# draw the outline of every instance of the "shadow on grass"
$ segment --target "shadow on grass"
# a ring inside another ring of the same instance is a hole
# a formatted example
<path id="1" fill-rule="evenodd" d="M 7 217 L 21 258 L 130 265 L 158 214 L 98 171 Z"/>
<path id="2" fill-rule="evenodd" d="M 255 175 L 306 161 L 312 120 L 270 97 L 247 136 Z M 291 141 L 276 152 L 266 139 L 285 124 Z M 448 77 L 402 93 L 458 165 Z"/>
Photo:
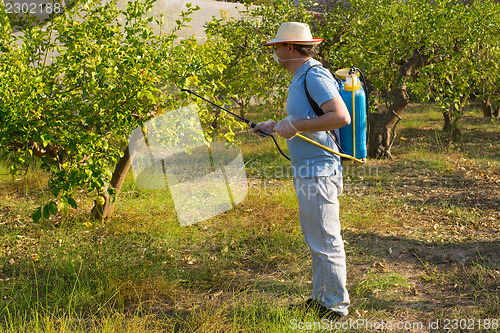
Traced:
<path id="1" fill-rule="evenodd" d="M 495 125 L 491 123 L 491 118 L 473 117 L 468 116 L 462 119 L 463 124 L 461 128 L 462 132 L 461 139 L 457 142 L 453 142 L 451 133 L 442 131 L 442 127 L 441 123 L 437 128 L 419 128 L 409 127 L 399 129 L 394 150 L 403 150 L 413 149 L 416 145 L 429 147 L 431 151 L 437 152 L 452 148 L 460 148 L 460 151 L 471 157 L 478 157 L 484 160 L 500 160 L 500 149 L 498 149 L 496 144 L 500 139 L 500 119 L 495 119 Z M 487 144 L 491 144 L 491 149 L 484 149 Z"/>
<path id="2" fill-rule="evenodd" d="M 292 262 L 288 253 L 279 250 L 285 240 L 291 246 L 296 241 L 294 237 L 287 239 L 276 231 L 253 233 L 235 236 L 229 241 L 222 235 L 215 235 L 197 243 L 198 234 L 202 229 L 194 228 L 177 240 L 140 232 L 129 232 L 116 234 L 111 230 L 97 230 L 81 233 L 74 238 L 48 243 L 43 246 L 44 251 L 34 262 L 30 257 L 0 260 L 0 323 L 7 313 L 28 314 L 39 311 L 76 314 L 86 320 L 117 311 L 133 315 L 141 311 L 169 321 L 175 321 L 181 331 L 187 331 L 182 323 L 192 324 L 195 309 L 202 305 L 233 303 L 240 297 L 254 293 L 281 295 L 296 289 L 284 280 L 283 264 Z M 301 256 L 298 249 L 296 258 Z M 275 253 L 274 257 L 267 253 Z"/>
<path id="3" fill-rule="evenodd" d="M 468 209 L 482 209 L 500 214 L 500 176 L 498 168 L 479 165 L 456 154 L 452 155 L 443 152 L 443 158 L 419 153 L 403 160 L 396 160 L 384 167 L 383 174 L 390 175 L 390 183 L 382 184 L 382 190 L 381 195 L 396 195 L 400 197 L 404 197 L 404 201 L 418 208 L 423 207 L 424 204 L 440 207 L 456 207 Z M 500 160 L 500 149 L 493 149 L 490 153 L 499 155 Z M 500 215 L 496 218 L 500 220 Z"/>
<path id="4" fill-rule="evenodd" d="M 358 260 L 355 265 L 350 265 L 350 277 L 356 303 L 361 304 L 364 309 L 376 310 L 395 313 L 399 311 L 417 311 L 421 313 L 446 315 L 451 313 L 465 315 L 469 318 L 475 317 L 492 318 L 500 316 L 500 240 L 441 244 L 421 242 L 413 239 L 396 236 L 384 236 L 374 233 L 358 233 L 346 232 L 344 237 L 348 242 L 348 264 L 350 257 Z M 374 272 L 380 277 L 396 273 L 406 281 L 397 294 L 386 294 L 375 288 L 356 295 L 357 286 L 362 285 L 368 272 Z"/>
<path id="5" fill-rule="evenodd" d="M 488 180 L 484 174 L 479 173 L 477 176 L 470 177 L 458 174 L 435 174 L 418 179 L 412 184 L 408 185 L 410 189 L 406 188 L 406 191 L 413 193 L 413 198 L 409 198 L 405 201 L 419 208 L 423 203 L 438 206 L 444 206 L 492 210 L 500 212 L 500 198 L 498 195 L 500 188 L 496 182 Z"/>
<path id="6" fill-rule="evenodd" d="M 293 253 L 264 260 L 259 254 L 264 246 L 277 243 L 273 236 L 242 236 L 233 246 L 234 255 L 226 254 L 224 261 L 207 259 L 213 250 L 220 251 L 218 247 L 212 248 L 210 240 L 200 244 L 188 254 L 184 253 L 187 244 L 180 246 L 175 258 L 169 257 L 169 250 L 155 238 L 144 234 L 124 234 L 104 237 L 102 245 L 88 244 L 89 248 L 73 253 L 60 253 L 64 258 L 50 254 L 35 264 L 17 262 L 15 267 L 3 268 L 1 278 L 14 277 L 21 280 L 19 286 L 9 293 L 9 297 L 21 297 L 26 313 L 49 304 L 54 310 L 70 308 L 73 313 L 81 313 L 84 322 L 115 311 L 133 316 L 152 316 L 152 320 L 167 323 L 170 332 L 187 332 L 195 327 L 199 331 L 210 331 L 210 326 L 231 330 L 231 324 L 240 320 L 252 323 L 268 322 L 271 326 L 279 322 L 284 299 L 304 293 L 310 286 L 299 286 L 300 282 L 290 283 L 297 275 L 310 275 L 307 248 L 295 246 Z M 499 277 L 494 271 L 500 269 L 500 240 L 481 242 L 439 244 L 425 243 L 401 236 L 384 236 L 373 233 L 354 233 L 346 230 L 343 237 L 348 243 L 349 283 L 352 291 L 353 310 L 357 308 L 382 311 L 389 316 L 408 311 L 431 316 L 441 313 L 445 316 L 450 311 L 470 317 L 491 318 L 500 316 Z M 399 286 L 393 282 L 388 288 L 398 288 L 396 296 L 372 289 L 356 294 L 352 286 L 361 285 L 364 274 L 378 262 L 383 263 L 388 271 L 378 271 L 377 278 L 400 275 L 405 282 Z M 282 263 L 287 261 L 298 268 L 292 274 Z M 268 253 L 280 254 L 279 244 Z M 272 313 L 265 312 L 273 308 L 273 301 L 277 310 Z M 237 250 L 245 250 L 246 255 L 236 254 Z M 476 308 L 473 313 L 466 313 L 472 307 Z M 200 251 L 200 256 L 195 256 L 196 250 Z M 78 261 L 71 260 L 80 256 Z M 185 262 L 189 259 L 196 263 Z"/>

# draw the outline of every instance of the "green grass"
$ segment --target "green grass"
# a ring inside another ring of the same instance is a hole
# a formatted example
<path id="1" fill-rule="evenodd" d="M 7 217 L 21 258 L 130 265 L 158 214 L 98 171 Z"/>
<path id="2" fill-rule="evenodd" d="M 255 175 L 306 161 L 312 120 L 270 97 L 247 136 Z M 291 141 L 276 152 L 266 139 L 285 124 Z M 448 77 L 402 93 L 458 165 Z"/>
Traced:
<path id="1" fill-rule="evenodd" d="M 50 197 L 47 187 L 48 175 L 33 169 L 20 181 L 7 177 L 4 165 L 0 171 L 0 332 L 293 332 L 300 322 L 310 331 L 325 331 L 313 315 L 287 309 L 288 305 L 309 297 L 312 287 L 309 251 L 303 241 L 298 220 L 298 209 L 288 162 L 279 156 L 271 141 L 241 134 L 242 148 L 249 179 L 249 195 L 238 207 L 212 219 L 187 227 L 180 227 L 169 192 L 138 189 L 130 175 L 118 200 L 115 216 L 103 223 L 90 220 L 92 199 L 81 193 L 77 196 L 81 209 L 35 224 L 28 218 L 32 209 Z M 362 320 L 366 323 L 407 321 L 413 323 L 450 319 L 494 320 L 500 316 L 500 212 L 498 206 L 500 151 L 497 144 L 500 135 L 499 122 L 483 121 L 476 110 L 464 115 L 464 136 L 461 142 L 451 142 L 449 135 L 440 131 L 442 121 L 439 112 L 427 107 L 409 110 L 399 127 L 391 161 L 371 161 L 364 167 L 346 169 L 344 173 L 344 194 L 340 197 L 343 232 L 347 252 L 348 284 L 352 302 L 349 320 Z M 334 331 L 371 332 L 365 326 L 357 329 L 337 327 Z"/>
<path id="2" fill-rule="evenodd" d="M 397 273 L 391 273 L 391 274 L 371 272 L 367 274 L 364 274 L 361 281 L 356 285 L 352 289 L 355 295 L 353 296 L 364 297 L 368 294 L 373 293 L 379 293 L 388 290 L 392 288 L 400 287 L 404 288 L 408 286 L 406 279 Z"/>

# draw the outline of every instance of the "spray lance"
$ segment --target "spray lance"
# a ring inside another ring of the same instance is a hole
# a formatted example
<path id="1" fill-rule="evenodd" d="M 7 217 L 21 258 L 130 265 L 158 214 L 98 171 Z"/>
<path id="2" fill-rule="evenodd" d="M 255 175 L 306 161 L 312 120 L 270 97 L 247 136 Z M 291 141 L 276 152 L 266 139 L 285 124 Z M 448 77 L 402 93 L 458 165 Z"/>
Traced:
<path id="1" fill-rule="evenodd" d="M 248 124 L 251 128 L 255 128 L 257 126 L 255 122 L 244 118 L 232 112 L 221 106 L 216 104 L 209 100 L 203 97 L 188 89 L 181 89 L 181 91 L 187 92 L 201 99 L 222 110 L 228 113 L 234 117 Z M 362 164 L 365 162 L 348 155 L 338 152 L 311 139 L 297 132 L 296 136 L 316 146 L 336 155 L 353 160 L 358 163 Z M 273 140 L 277 148 L 282 155 L 288 160 L 290 159 L 282 150 L 279 145 L 275 137 L 270 133 L 264 132 L 260 130 L 258 131 L 264 136 L 270 136 Z"/>
<path id="2" fill-rule="evenodd" d="M 250 120 L 244 118 L 236 114 L 221 106 L 216 104 L 209 100 L 203 97 L 188 89 L 181 89 L 181 91 L 187 92 L 199 98 L 220 109 L 228 113 L 234 117 L 244 122 L 250 126 L 251 128 L 255 128 L 257 125 L 256 123 Z M 290 158 L 283 152 L 278 143 L 275 137 L 270 133 L 265 133 L 262 131 L 258 131 L 264 136 L 270 136 L 273 140 L 280 153 L 287 159 L 290 160 Z"/>

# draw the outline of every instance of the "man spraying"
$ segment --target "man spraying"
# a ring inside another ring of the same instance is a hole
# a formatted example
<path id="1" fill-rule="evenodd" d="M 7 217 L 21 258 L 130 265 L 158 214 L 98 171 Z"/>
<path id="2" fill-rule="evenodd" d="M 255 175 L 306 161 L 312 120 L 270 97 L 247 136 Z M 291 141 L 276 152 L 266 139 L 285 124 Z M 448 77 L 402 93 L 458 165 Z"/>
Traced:
<path id="1" fill-rule="evenodd" d="M 308 24 L 296 22 L 286 22 L 281 25 L 274 39 L 264 45 L 274 47 L 273 58 L 280 66 L 294 74 L 289 88 L 286 104 L 287 117 L 278 122 L 270 121 L 259 123 L 252 131 L 257 134 L 276 132 L 287 140 L 292 166 L 295 189 L 299 204 L 300 225 L 305 242 L 309 247 L 312 255 L 313 289 L 311 298 L 297 306 L 316 311 L 320 317 L 334 320 L 347 315 L 350 302 L 346 286 L 346 271 L 345 254 L 339 218 L 339 204 L 338 197 L 343 190 L 341 161 L 338 156 L 297 137 L 297 132 L 333 150 L 339 151 L 332 137 L 328 132 L 349 124 L 351 120 L 349 112 L 338 91 L 337 83 L 329 71 L 313 58 L 317 53 L 318 44 L 322 42 L 323 38 L 313 38 Z M 307 98 L 304 86 L 306 74 L 309 94 L 325 113 L 320 116 L 316 115 Z"/>

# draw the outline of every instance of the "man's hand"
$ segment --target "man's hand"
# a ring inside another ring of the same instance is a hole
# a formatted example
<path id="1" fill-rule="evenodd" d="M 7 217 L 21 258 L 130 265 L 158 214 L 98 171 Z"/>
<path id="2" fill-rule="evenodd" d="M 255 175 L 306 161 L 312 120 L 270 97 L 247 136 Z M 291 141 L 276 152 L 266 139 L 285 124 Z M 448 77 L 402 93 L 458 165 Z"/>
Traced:
<path id="1" fill-rule="evenodd" d="M 274 130 L 275 125 L 276 127 L 277 122 L 272 120 L 268 120 L 268 121 L 257 124 L 252 130 L 252 132 L 262 137 L 265 137 L 265 134 L 271 134 Z"/>
<path id="2" fill-rule="evenodd" d="M 289 139 L 291 139 L 296 136 L 299 132 L 295 126 L 293 125 L 292 120 L 288 117 L 284 118 L 284 119 L 277 123 L 274 129 L 278 134 L 284 138 Z"/>

